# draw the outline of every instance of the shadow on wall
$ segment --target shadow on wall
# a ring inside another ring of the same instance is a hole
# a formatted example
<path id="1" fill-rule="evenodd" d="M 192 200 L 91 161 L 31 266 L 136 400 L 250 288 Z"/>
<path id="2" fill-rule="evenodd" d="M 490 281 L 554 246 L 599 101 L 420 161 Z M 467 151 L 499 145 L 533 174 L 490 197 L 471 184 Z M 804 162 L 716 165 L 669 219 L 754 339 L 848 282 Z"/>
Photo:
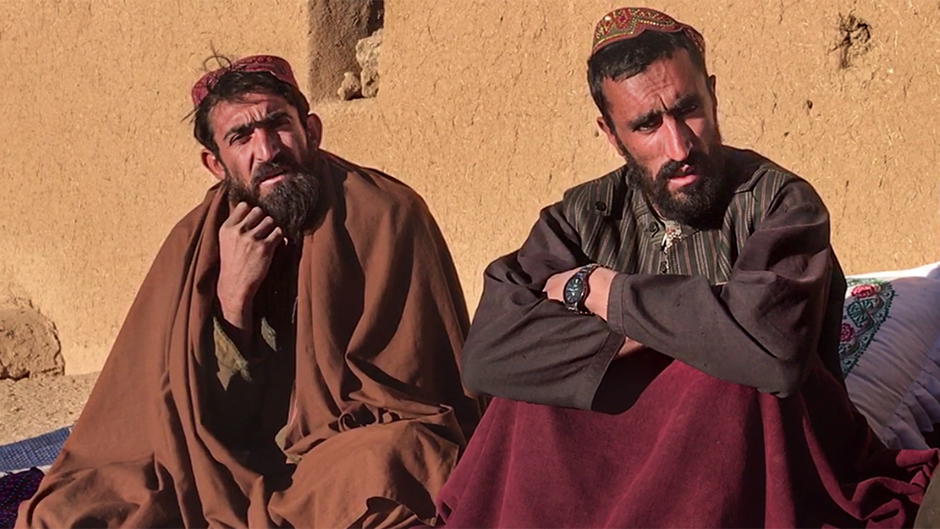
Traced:
<path id="1" fill-rule="evenodd" d="M 377 63 L 378 47 L 381 43 L 381 29 L 384 24 L 384 0 L 309 0 L 309 29 L 308 33 L 310 49 L 309 96 L 312 102 L 325 99 L 335 99 L 340 92 L 347 94 L 343 99 L 351 99 L 357 97 L 373 97 L 377 91 L 378 75 Z M 339 93 L 337 87 L 344 86 Z M 366 39 L 376 33 L 374 38 Z M 356 87 L 354 80 L 360 85 Z M 365 39 L 365 44 L 359 44 Z"/>

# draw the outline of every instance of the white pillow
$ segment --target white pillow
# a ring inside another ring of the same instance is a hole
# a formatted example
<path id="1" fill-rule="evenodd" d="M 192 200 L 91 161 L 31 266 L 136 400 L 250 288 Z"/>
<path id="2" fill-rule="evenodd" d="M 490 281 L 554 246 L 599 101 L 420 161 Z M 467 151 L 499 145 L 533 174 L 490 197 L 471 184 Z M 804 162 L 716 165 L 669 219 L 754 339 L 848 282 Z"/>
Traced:
<path id="1" fill-rule="evenodd" d="M 891 448 L 927 448 L 922 432 L 932 432 L 934 424 L 940 423 L 940 262 L 915 269 L 850 276 L 844 305 L 840 349 L 840 357 L 849 396 L 882 441 Z"/>

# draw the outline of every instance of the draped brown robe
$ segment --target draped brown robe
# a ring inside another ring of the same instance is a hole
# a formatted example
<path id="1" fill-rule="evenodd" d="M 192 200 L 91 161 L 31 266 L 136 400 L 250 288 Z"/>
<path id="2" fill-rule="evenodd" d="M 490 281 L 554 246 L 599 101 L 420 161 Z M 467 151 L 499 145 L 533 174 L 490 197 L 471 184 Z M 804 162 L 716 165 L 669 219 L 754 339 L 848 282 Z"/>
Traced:
<path id="1" fill-rule="evenodd" d="M 171 231 L 143 284 L 79 421 L 35 497 L 21 506 L 17 527 L 116 526 L 257 527 L 268 526 L 345 527 L 384 507 L 412 513 L 425 523 L 434 523 L 434 500 L 478 418 L 478 403 L 464 394 L 456 363 L 468 326 L 464 300 L 451 257 L 425 203 L 408 186 L 377 172 L 357 167 L 327 153 L 320 153 L 315 169 L 323 184 L 319 224 L 304 239 L 297 277 L 296 354 L 294 385 L 280 438 L 285 454 L 282 471 L 276 476 L 257 473 L 210 431 L 206 399 L 213 377 L 210 341 L 219 260 L 218 229 L 228 214 L 228 203 L 218 186 Z"/>

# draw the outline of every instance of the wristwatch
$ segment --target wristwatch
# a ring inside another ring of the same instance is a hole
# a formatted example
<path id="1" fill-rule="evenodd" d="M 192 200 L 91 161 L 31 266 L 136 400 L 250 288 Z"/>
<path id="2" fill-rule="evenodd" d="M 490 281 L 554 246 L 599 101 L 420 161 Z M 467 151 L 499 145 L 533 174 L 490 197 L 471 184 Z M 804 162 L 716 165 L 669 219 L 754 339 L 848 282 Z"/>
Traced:
<path id="1" fill-rule="evenodd" d="M 564 304 L 567 309 L 580 314 L 589 314 L 584 305 L 584 301 L 587 297 L 589 292 L 588 277 L 600 265 L 593 263 L 583 267 L 572 276 L 568 280 L 565 285 L 563 294 Z"/>

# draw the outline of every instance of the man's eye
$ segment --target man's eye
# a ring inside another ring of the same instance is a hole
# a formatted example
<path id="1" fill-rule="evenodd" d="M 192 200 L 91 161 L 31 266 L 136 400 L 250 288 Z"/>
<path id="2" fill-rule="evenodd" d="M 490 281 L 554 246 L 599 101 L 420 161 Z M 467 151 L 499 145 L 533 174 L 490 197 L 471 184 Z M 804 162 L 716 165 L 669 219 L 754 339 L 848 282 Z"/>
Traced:
<path id="1" fill-rule="evenodd" d="M 639 132 L 650 132 L 655 130 L 661 123 L 661 119 L 657 119 L 655 120 L 651 120 L 640 124 L 635 128 Z"/>

